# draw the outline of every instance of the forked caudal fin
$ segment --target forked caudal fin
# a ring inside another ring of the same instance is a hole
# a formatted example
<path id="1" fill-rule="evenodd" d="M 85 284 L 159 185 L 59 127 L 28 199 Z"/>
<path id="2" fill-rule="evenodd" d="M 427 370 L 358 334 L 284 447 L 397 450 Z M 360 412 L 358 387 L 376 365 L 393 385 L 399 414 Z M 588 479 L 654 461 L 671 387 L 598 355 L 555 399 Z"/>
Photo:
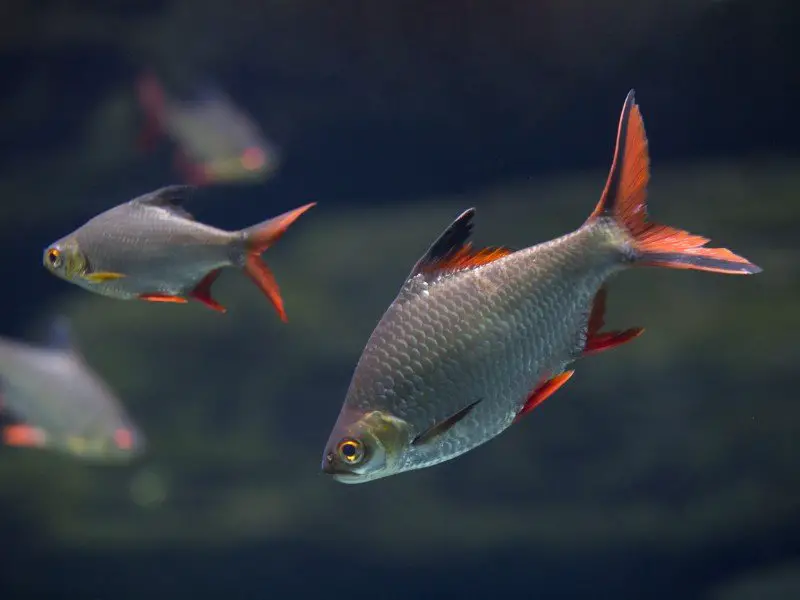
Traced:
<path id="1" fill-rule="evenodd" d="M 633 248 L 636 254 L 635 263 L 639 265 L 706 271 L 728 274 L 754 274 L 760 272 L 761 268 L 725 248 L 710 248 L 704 246 L 710 239 L 675 228 L 647 221 L 646 198 L 649 175 L 648 145 L 642 117 L 632 89 L 626 98 L 620 117 L 614 157 L 607 182 L 599 203 L 590 218 L 611 217 L 633 237 Z"/>
<path id="2" fill-rule="evenodd" d="M 294 222 L 305 212 L 317 203 L 310 203 L 243 230 L 242 234 L 245 242 L 244 269 L 247 274 L 272 303 L 283 322 L 288 321 L 278 285 L 272 273 L 261 258 L 261 254 L 276 242 Z"/>

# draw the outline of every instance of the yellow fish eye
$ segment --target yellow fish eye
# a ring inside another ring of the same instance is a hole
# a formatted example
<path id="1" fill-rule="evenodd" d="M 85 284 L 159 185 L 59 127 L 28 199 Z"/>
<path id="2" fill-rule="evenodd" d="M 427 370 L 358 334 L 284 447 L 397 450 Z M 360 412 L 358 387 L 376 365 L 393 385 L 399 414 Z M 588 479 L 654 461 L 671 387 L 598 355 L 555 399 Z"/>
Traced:
<path id="1" fill-rule="evenodd" d="M 63 263 L 63 258 L 61 252 L 56 248 L 50 248 L 47 252 L 47 260 L 51 267 L 57 269 L 61 267 Z"/>
<path id="2" fill-rule="evenodd" d="M 364 458 L 364 448 L 363 443 L 355 439 L 345 439 L 338 444 L 337 450 L 339 455 L 343 461 L 351 465 L 359 463 Z"/>

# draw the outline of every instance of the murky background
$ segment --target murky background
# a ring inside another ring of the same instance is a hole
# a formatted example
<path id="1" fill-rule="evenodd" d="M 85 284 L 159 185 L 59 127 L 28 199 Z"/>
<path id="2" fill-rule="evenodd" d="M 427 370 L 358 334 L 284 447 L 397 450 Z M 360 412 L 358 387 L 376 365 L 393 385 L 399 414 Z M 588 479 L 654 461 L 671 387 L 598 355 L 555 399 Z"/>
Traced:
<path id="1" fill-rule="evenodd" d="M 796 50 L 800 8 L 792 1 L 580 0 L 314 2 L 309 0 L 195 0 L 68 2 L 6 2 L 0 10 L 0 140 L 0 335 L 37 342 L 53 314 L 67 315 L 85 360 L 112 386 L 150 441 L 147 457 L 128 466 L 96 466 L 44 450 L 0 448 L 0 596 L 104 599 L 196 597 L 419 598 L 462 597 L 800 599 L 800 403 L 798 392 L 800 171 Z M 469 206 L 477 207 L 475 243 L 523 247 L 579 227 L 596 203 L 610 164 L 620 107 L 629 88 L 635 87 L 649 137 L 652 162 L 650 209 L 653 219 L 703 234 L 758 263 L 765 271 L 753 278 L 646 269 L 623 273 L 609 285 L 609 326 L 644 326 L 645 335 L 631 344 L 580 362 L 574 379 L 528 418 L 488 444 L 443 465 L 361 486 L 338 485 L 318 472 L 322 451 L 364 342 L 413 264 L 452 218 Z M 51 276 L 41 265 L 42 249 L 98 212 L 155 188 L 183 181 L 169 140 L 147 153 L 136 145 L 145 120 L 135 92 L 135 80 L 149 68 L 177 93 L 201 80 L 214 82 L 250 115 L 280 152 L 280 166 L 263 181 L 204 186 L 188 206 L 199 220 L 234 230 L 310 201 L 320 202 L 265 256 L 281 286 L 290 322 L 284 326 L 255 287 L 236 271 L 223 272 L 214 293 L 230 312 L 221 316 L 196 303 L 185 306 L 116 301 L 91 294 Z"/>

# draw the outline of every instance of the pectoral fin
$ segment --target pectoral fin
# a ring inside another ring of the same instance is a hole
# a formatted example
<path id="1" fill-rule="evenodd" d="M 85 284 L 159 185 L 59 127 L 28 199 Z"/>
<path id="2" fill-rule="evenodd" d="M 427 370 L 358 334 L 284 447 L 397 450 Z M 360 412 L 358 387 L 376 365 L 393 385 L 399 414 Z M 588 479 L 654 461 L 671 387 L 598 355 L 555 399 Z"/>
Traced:
<path id="1" fill-rule="evenodd" d="M 112 272 L 95 272 L 93 273 L 88 273 L 82 276 L 84 279 L 92 283 L 102 283 L 108 281 L 124 278 L 125 276 L 124 274 Z"/>
<path id="2" fill-rule="evenodd" d="M 415 446 L 426 444 L 430 442 L 450 429 L 458 422 L 468 415 L 471 411 L 481 400 L 478 400 L 460 410 L 451 416 L 436 424 L 416 437 L 415 437 L 411 444 Z"/>

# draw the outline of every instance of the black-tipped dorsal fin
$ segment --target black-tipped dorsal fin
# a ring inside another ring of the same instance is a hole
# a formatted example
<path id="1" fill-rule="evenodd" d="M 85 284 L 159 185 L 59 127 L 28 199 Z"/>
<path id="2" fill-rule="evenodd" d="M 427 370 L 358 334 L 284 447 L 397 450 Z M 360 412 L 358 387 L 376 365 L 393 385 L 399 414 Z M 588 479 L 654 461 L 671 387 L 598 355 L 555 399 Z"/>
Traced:
<path id="1" fill-rule="evenodd" d="M 434 277 L 439 274 L 461 270 L 489 263 L 511 253 L 509 249 L 497 247 L 474 250 L 468 240 L 471 234 L 473 227 L 474 208 L 469 208 L 459 215 L 444 231 L 430 247 L 425 254 L 415 265 L 407 279 L 411 279 L 421 274 Z"/>
<path id="2" fill-rule="evenodd" d="M 131 203 L 140 204 L 162 208 L 170 211 L 179 216 L 194 220 L 194 218 L 182 205 L 196 189 L 194 186 L 182 185 L 166 186 L 131 200 Z"/>

